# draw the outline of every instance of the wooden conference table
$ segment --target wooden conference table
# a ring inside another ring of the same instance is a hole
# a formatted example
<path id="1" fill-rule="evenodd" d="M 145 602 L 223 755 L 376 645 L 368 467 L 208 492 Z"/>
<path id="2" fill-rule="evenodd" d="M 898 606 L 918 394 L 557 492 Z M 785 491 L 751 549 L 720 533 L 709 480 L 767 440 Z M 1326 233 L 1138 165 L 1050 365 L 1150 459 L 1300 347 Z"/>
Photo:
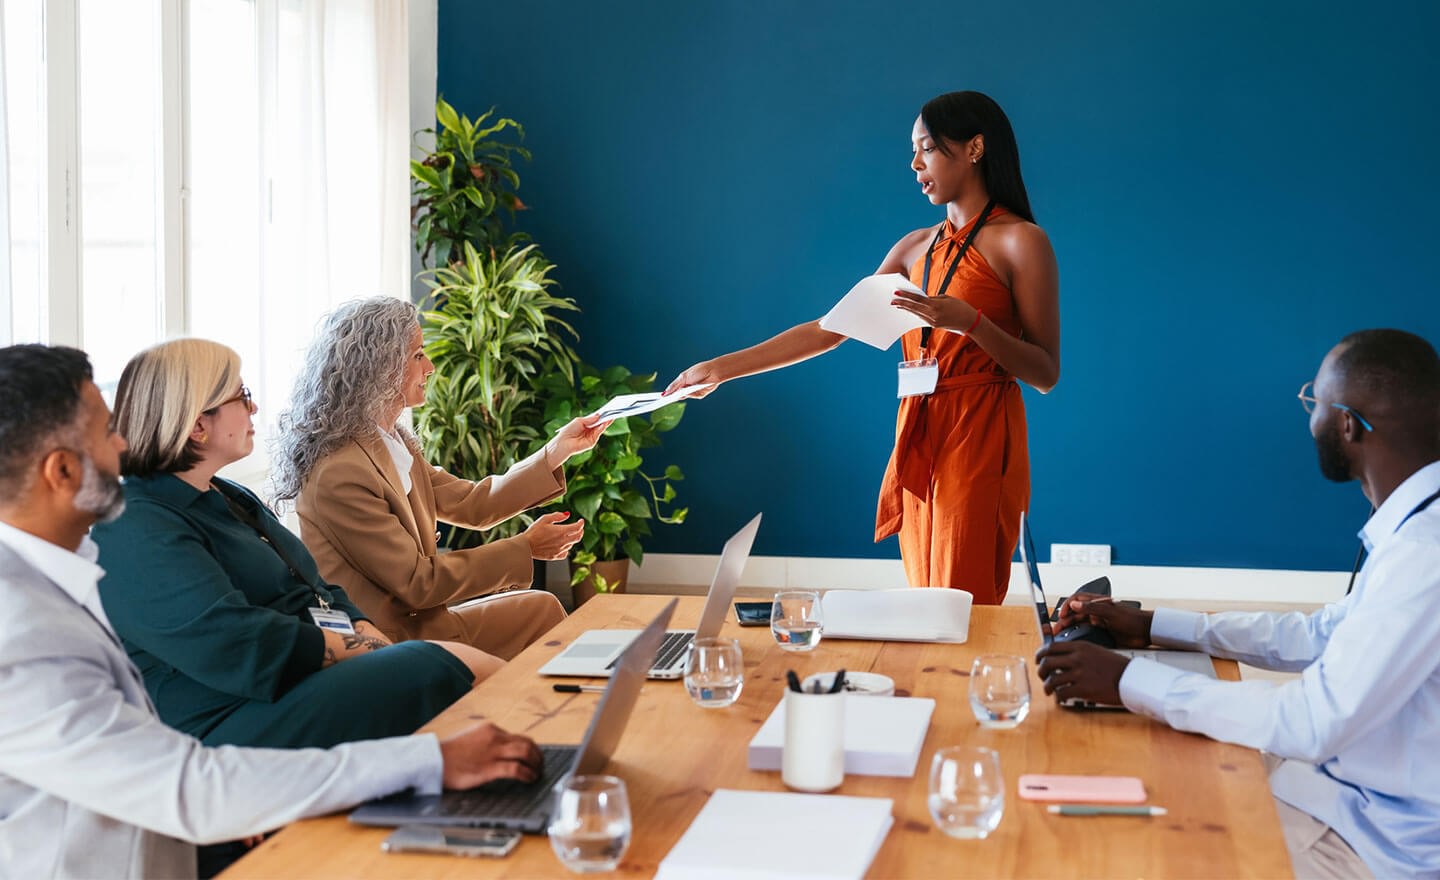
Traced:
<path id="1" fill-rule="evenodd" d="M 966 676 L 976 654 L 996 652 L 1033 656 L 1037 641 L 1030 608 L 976 607 L 964 645 L 826 640 L 811 654 L 788 654 L 775 647 L 768 629 L 727 623 L 724 634 L 741 639 L 747 676 L 739 702 L 722 710 L 692 705 L 680 681 L 647 681 L 608 771 L 627 781 L 635 831 L 618 875 L 649 878 L 716 788 L 784 791 L 779 773 L 747 770 L 747 743 L 782 696 L 786 668 L 805 674 L 839 668 L 879 672 L 894 678 L 898 694 L 936 698 L 937 705 L 914 779 L 848 775 L 837 794 L 893 798 L 895 822 L 867 875 L 874 878 L 985 877 L 1291 877 L 1291 866 L 1258 752 L 1190 735 L 1125 712 L 1074 712 L 1057 708 L 1034 681 L 1031 716 L 1016 729 L 998 732 L 979 728 L 967 703 Z M 340 815 L 298 822 L 271 838 L 223 874 L 223 878 L 568 877 L 543 836 L 528 836 L 510 856 L 499 860 L 384 853 L 379 848 L 387 830 L 356 827 Z M 482 717 L 543 742 L 579 742 L 600 696 L 596 693 L 559 694 L 535 671 L 580 632 L 593 628 L 641 628 L 669 598 L 602 594 L 423 729 L 445 736 Z M 1004 816 L 997 830 L 983 841 L 954 840 L 933 827 L 926 805 L 928 762 L 937 748 L 958 744 L 984 745 L 1000 751 L 1007 795 Z M 1014 795 L 1021 773 L 1135 775 L 1143 778 L 1152 803 L 1169 809 L 1165 817 L 1060 817 Z M 671 628 L 696 626 L 703 599 L 682 597 Z M 1219 661 L 1221 677 L 1238 677 L 1234 663 Z"/>

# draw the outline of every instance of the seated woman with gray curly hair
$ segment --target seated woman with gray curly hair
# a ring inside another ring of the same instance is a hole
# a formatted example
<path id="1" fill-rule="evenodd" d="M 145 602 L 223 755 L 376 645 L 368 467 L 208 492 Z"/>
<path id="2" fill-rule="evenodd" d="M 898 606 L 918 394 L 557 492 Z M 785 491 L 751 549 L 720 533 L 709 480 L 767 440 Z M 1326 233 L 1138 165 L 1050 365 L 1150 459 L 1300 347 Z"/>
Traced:
<path id="1" fill-rule="evenodd" d="M 436 520 L 482 530 L 564 493 L 563 462 L 593 446 L 608 423 L 578 418 L 564 426 L 544 447 L 503 474 L 472 483 L 427 464 L 413 435 L 397 423 L 404 409 L 424 404 L 426 381 L 435 368 L 424 352 L 417 310 L 411 303 L 387 296 L 344 303 L 324 319 L 295 384 L 291 409 L 281 417 L 274 477 L 277 501 L 295 499 L 303 539 L 327 580 L 344 585 L 355 602 L 391 640 L 432 639 L 459 641 L 508 661 L 566 616 L 553 594 L 529 588 L 535 560 L 562 559 L 583 534 L 583 519 L 566 524 L 567 513 L 540 516 L 523 534 L 468 549 L 437 553 Z"/>

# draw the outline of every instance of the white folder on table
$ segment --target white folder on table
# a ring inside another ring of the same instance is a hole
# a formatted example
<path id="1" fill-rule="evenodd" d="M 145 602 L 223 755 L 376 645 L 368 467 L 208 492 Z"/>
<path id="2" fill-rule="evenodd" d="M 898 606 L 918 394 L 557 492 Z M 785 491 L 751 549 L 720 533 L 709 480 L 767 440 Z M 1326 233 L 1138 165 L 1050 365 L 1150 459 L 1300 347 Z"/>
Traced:
<path id="1" fill-rule="evenodd" d="M 823 638 L 960 643 L 967 642 L 973 596 L 967 591 L 942 588 L 903 588 L 892 590 L 829 590 L 822 599 Z"/>

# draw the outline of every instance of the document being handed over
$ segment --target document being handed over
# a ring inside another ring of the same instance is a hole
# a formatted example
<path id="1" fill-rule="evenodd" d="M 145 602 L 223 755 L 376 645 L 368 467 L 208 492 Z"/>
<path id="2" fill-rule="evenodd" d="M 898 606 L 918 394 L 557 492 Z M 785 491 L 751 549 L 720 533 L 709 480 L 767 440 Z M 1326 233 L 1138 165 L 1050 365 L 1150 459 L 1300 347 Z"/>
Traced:
<path id="1" fill-rule="evenodd" d="M 713 386 L 713 382 L 682 387 L 669 394 L 657 392 L 623 395 L 616 396 L 591 415 L 599 417 L 603 421 L 608 421 L 618 418 L 644 414 L 685 399 Z"/>
<path id="2" fill-rule="evenodd" d="M 926 326 L 925 322 L 917 316 L 891 305 L 894 291 L 903 290 L 919 294 L 924 293 L 904 276 L 897 274 L 873 275 L 861 279 L 820 321 L 820 328 L 852 338 L 882 350 L 887 349 L 907 331 Z"/>

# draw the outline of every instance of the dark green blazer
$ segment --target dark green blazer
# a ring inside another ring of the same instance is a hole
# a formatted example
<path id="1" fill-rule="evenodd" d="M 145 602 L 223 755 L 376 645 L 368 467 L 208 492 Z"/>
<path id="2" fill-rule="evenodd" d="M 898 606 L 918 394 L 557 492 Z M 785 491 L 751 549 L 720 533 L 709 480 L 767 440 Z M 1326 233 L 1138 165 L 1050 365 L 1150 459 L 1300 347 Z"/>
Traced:
<path id="1" fill-rule="evenodd" d="M 199 738 L 249 701 L 273 702 L 323 665 L 323 635 L 306 610 L 318 603 L 307 579 L 317 584 L 328 602 L 357 620 L 366 619 L 339 587 L 324 584 L 304 544 L 269 512 L 254 494 L 236 484 L 217 479 L 254 516 L 267 539 L 282 548 L 305 577 L 297 576 L 253 528 L 237 518 L 218 491 L 201 492 L 173 475 L 125 479 L 126 511 L 115 521 L 93 529 L 105 574 L 99 586 L 105 611 L 137 667 L 163 721 Z"/>

